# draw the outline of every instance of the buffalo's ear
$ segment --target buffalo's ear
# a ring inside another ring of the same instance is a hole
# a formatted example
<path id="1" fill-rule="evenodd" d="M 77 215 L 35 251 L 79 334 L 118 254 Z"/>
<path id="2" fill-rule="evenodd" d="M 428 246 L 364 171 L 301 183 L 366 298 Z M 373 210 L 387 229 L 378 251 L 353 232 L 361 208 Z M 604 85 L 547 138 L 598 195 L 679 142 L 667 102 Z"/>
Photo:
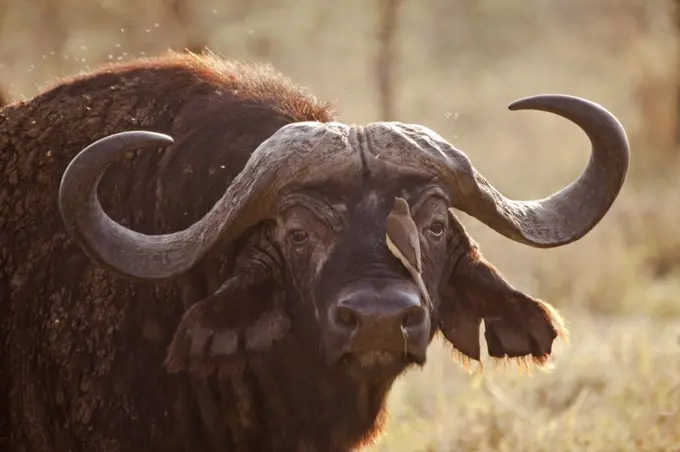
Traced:
<path id="1" fill-rule="evenodd" d="M 545 366 L 552 352 L 553 341 L 558 337 L 566 338 L 568 333 L 560 316 L 555 309 L 548 304 L 514 289 L 493 266 L 482 257 L 476 245 L 470 240 L 468 250 L 461 258 L 450 279 L 448 297 L 443 299 L 440 309 L 440 330 L 454 348 L 468 359 L 463 359 L 465 365 L 469 358 L 480 361 L 479 327 L 483 319 L 485 324 L 485 336 L 489 354 L 492 358 L 518 359 L 524 366 L 532 360 L 537 366 Z"/>
<path id="2" fill-rule="evenodd" d="M 196 303 L 187 310 L 177 328 L 172 342 L 168 348 L 165 364 L 167 370 L 171 373 L 188 370 L 202 374 L 208 374 L 217 370 L 226 371 L 231 367 L 238 368 L 244 361 L 248 352 L 256 352 L 265 350 L 287 335 L 291 326 L 290 318 L 284 310 L 283 301 L 284 295 L 272 280 L 246 275 L 238 275 L 231 278 L 217 291 L 211 296 Z"/>

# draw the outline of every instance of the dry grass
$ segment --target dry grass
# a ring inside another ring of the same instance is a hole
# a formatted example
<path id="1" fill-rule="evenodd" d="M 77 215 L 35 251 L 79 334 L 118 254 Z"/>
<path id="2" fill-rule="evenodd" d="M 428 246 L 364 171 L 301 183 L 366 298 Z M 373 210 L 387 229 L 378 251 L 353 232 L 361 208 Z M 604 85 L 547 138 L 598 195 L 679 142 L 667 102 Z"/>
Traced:
<path id="1" fill-rule="evenodd" d="M 374 450 L 379 451 L 533 451 L 643 451 L 680 450 L 680 387 L 677 380 L 680 357 L 677 324 L 641 318 L 605 318 L 586 313 L 570 312 L 573 342 L 569 348 L 557 347 L 557 366 L 551 373 L 535 372 L 531 377 L 513 370 L 496 371 L 487 365 L 482 374 L 465 375 L 452 363 L 443 346 L 431 351 L 431 361 L 424 371 L 411 373 L 397 383 L 390 398 L 390 426 Z"/>
<path id="2" fill-rule="evenodd" d="M 408 373 L 394 388 L 389 401 L 390 417 L 385 434 L 372 451 L 405 451 L 680 450 L 680 195 L 679 163 L 669 158 L 668 142 L 674 131 L 676 42 L 672 34 L 669 0 L 603 0 L 594 7 L 586 0 L 563 2 L 540 0 L 490 0 L 449 2 L 405 0 L 400 25 L 396 110 L 401 121 L 426 124 L 467 152 L 476 166 L 507 195 L 524 199 L 541 197 L 562 187 L 584 167 L 589 153 L 586 138 L 575 127 L 558 118 L 539 112 L 509 112 L 504 108 L 511 100 L 542 92 L 562 92 L 582 96 L 603 104 L 622 120 L 634 145 L 632 173 L 624 192 L 604 221 L 582 241 L 556 250 L 536 250 L 512 243 L 472 220 L 464 219 L 485 253 L 517 286 L 562 308 L 572 330 L 570 347 L 559 346 L 553 372 L 528 378 L 513 371 L 496 372 L 488 365 L 483 377 L 466 375 L 436 342 L 424 371 Z M 192 31 L 224 56 L 249 60 L 265 59 L 325 98 L 336 99 L 346 122 L 378 121 L 378 100 L 373 81 L 377 2 L 346 0 L 342 9 L 330 2 L 298 0 L 294 7 L 270 0 L 229 3 L 206 0 L 193 15 L 198 24 Z M 142 51 L 150 54 L 181 44 L 185 31 L 173 32 L 160 9 L 161 1 L 80 2 L 62 0 L 70 9 L 49 15 L 49 24 L 63 23 L 64 31 L 47 33 L 38 13 L 18 0 L 6 0 L 0 10 L 0 81 L 14 98 L 30 97 L 56 76 L 82 70 L 101 61 L 127 58 Z M 62 42 L 56 50 L 49 42 Z"/>

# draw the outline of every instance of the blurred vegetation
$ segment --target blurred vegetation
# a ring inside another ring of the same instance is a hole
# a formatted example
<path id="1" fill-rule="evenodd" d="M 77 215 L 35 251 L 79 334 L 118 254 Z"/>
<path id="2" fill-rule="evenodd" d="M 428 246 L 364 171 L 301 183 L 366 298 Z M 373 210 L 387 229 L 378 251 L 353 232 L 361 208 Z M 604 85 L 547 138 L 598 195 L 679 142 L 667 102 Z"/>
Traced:
<path id="1" fill-rule="evenodd" d="M 676 26 L 680 21 L 672 0 L 522 0 L 457 0 L 399 0 L 399 13 L 393 20 L 391 73 L 381 75 L 380 36 L 385 36 L 385 1 L 346 0 L 341 4 L 316 0 L 298 0 L 294 3 L 271 0 L 228 1 L 36 0 L 29 6 L 21 0 L 0 1 L 0 86 L 13 101 L 29 98 L 64 76 L 86 70 L 101 63 L 157 54 L 168 49 L 209 48 L 227 58 L 268 62 L 324 98 L 335 101 L 344 121 L 358 123 L 391 118 L 427 125 L 465 151 L 479 170 L 508 196 L 525 199 L 542 197 L 562 187 L 582 170 L 590 153 L 586 137 L 566 120 L 541 112 L 508 112 L 505 105 L 518 98 L 544 92 L 560 92 L 584 97 L 608 107 L 624 123 L 633 147 L 631 175 L 619 199 L 602 223 L 581 241 L 555 250 L 537 250 L 513 243 L 466 217 L 464 221 L 484 252 L 516 286 L 556 305 L 570 321 L 571 345 L 558 345 L 554 372 L 529 377 L 510 371 L 496 372 L 485 358 L 486 372 L 469 375 L 453 362 L 448 349 L 436 342 L 424 371 L 413 371 L 398 381 L 389 399 L 390 419 L 374 451 L 568 451 L 661 451 L 680 450 L 680 188 L 677 133 L 679 51 Z"/>

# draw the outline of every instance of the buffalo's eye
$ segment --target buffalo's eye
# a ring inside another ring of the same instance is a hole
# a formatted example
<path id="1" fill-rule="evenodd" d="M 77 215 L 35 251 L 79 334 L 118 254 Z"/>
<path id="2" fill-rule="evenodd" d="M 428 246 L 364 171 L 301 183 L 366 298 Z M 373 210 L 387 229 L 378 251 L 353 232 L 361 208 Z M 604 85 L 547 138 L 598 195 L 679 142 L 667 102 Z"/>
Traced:
<path id="1" fill-rule="evenodd" d="M 429 233 L 436 237 L 440 237 L 444 232 L 446 228 L 444 222 L 440 221 L 434 221 L 429 225 L 428 229 Z"/>
<path id="2" fill-rule="evenodd" d="M 304 242 L 308 239 L 309 235 L 306 231 L 299 229 L 297 229 L 290 232 L 290 235 L 292 239 L 295 244 L 300 244 Z"/>

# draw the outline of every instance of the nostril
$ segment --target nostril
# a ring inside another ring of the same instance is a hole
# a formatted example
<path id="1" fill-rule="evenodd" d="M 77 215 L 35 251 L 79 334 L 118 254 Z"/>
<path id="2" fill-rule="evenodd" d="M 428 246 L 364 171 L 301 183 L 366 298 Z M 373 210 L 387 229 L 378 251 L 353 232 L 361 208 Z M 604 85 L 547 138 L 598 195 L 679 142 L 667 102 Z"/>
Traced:
<path id="1" fill-rule="evenodd" d="M 359 317 L 351 308 L 341 306 L 336 309 L 335 313 L 335 317 L 336 323 L 348 329 L 352 329 L 356 328 L 359 322 Z"/>
<path id="2" fill-rule="evenodd" d="M 407 309 L 402 318 L 402 326 L 405 328 L 410 328 L 415 327 L 420 325 L 424 322 L 425 316 L 425 310 L 420 307 L 414 307 Z"/>

